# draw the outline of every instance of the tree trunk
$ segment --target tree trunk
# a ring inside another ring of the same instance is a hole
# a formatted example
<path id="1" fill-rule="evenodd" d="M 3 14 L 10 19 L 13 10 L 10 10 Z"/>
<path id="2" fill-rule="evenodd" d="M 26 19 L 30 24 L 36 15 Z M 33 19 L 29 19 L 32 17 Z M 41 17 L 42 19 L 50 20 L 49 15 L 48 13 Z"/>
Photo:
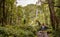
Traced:
<path id="1" fill-rule="evenodd" d="M 3 16 L 2 21 L 2 25 L 5 25 L 5 0 L 3 0 Z"/>
<path id="2" fill-rule="evenodd" d="M 58 19 L 55 14 L 54 7 L 54 0 L 48 0 L 48 2 L 50 13 L 50 17 L 52 26 L 54 30 L 57 30 L 59 22 Z"/>
<path id="3" fill-rule="evenodd" d="M 56 21 L 55 16 L 54 5 L 53 0 L 48 0 L 48 2 L 50 13 L 50 17 L 52 26 L 55 31 Z"/>

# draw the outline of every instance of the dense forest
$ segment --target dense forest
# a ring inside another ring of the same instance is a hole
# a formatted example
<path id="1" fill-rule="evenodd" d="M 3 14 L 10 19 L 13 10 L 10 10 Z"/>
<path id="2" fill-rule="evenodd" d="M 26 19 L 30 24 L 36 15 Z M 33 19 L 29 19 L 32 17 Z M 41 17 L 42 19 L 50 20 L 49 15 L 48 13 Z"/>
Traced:
<path id="1" fill-rule="evenodd" d="M 38 0 L 37 3 L 38 4 L 28 4 L 28 5 L 23 7 L 19 5 L 18 7 L 17 4 L 16 0 L 0 0 L 0 37 L 37 37 L 36 32 L 38 32 L 40 27 L 40 24 L 44 23 L 51 29 L 46 30 L 50 33 L 48 33 L 49 37 L 60 37 L 60 0 Z M 41 5 L 37 5 L 40 3 L 41 3 Z"/>

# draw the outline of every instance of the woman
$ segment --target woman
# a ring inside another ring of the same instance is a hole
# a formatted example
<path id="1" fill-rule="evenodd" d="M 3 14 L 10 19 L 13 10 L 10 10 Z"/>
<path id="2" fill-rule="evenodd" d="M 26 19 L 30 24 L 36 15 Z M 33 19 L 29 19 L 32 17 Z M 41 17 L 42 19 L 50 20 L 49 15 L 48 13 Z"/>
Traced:
<path id="1" fill-rule="evenodd" d="M 49 28 L 43 23 L 41 26 L 40 30 L 37 34 L 38 37 L 48 37 L 47 31 L 45 31 Z"/>

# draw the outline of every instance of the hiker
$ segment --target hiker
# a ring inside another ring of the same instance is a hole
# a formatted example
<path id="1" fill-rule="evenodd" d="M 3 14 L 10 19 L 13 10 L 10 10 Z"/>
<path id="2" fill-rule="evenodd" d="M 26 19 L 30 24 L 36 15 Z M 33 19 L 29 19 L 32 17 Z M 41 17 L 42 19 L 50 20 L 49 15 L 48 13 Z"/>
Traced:
<path id="1" fill-rule="evenodd" d="M 43 23 L 41 26 L 40 31 L 38 31 L 37 36 L 40 37 L 48 37 L 47 31 L 45 31 L 49 28 Z"/>
<path id="2" fill-rule="evenodd" d="M 41 33 L 42 37 L 48 37 L 47 31 L 48 27 L 43 23 L 41 26 Z"/>
<path id="3" fill-rule="evenodd" d="M 44 31 L 48 29 L 48 27 L 43 23 L 41 26 L 40 30 Z"/>

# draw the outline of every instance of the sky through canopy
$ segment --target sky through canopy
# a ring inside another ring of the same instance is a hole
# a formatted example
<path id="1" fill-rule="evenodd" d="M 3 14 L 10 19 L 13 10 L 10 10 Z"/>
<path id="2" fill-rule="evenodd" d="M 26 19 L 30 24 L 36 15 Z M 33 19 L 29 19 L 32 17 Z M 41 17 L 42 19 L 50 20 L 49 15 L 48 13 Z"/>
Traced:
<path id="1" fill-rule="evenodd" d="M 39 0 L 17 0 L 18 4 L 17 2 L 17 5 L 25 6 L 29 4 L 37 4 L 35 3 Z"/>

